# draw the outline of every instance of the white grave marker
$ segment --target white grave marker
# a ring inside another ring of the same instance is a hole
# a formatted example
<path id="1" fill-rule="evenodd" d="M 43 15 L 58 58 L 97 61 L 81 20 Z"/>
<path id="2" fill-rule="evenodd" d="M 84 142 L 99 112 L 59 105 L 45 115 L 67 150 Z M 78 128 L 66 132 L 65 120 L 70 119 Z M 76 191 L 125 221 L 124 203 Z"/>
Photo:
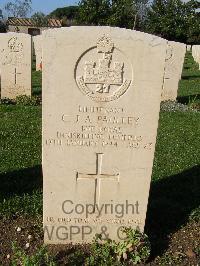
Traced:
<path id="1" fill-rule="evenodd" d="M 152 35 L 124 29 L 105 27 L 71 27 L 66 29 L 49 30 L 43 33 L 43 153 L 44 197 L 44 221 L 45 243 L 78 243 L 91 242 L 96 233 L 102 233 L 102 237 L 109 237 L 118 241 L 122 239 L 120 228 L 124 226 L 144 229 L 157 132 L 167 41 Z"/>
<path id="2" fill-rule="evenodd" d="M 162 95 L 162 100 L 164 101 L 171 100 L 175 101 L 177 97 L 179 81 L 181 78 L 182 71 L 184 62 L 184 59 L 186 51 L 186 45 L 181 43 L 175 42 L 171 42 L 171 40 L 168 44 L 167 54 L 166 61 L 164 79 Z"/>
<path id="3" fill-rule="evenodd" d="M 31 96 L 31 36 L 27 34 L 13 33 L 2 33 L 0 36 L 0 41 L 1 45 L 0 50 L 0 59 L 1 81 L 1 99 L 6 98 L 13 99 L 20 95 L 24 95 Z"/>

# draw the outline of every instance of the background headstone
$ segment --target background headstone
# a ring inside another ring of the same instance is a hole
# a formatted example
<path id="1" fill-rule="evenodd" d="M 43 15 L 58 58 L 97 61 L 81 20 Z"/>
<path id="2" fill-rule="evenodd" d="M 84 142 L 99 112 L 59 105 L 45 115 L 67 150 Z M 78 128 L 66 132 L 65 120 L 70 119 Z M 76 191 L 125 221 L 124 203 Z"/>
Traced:
<path id="1" fill-rule="evenodd" d="M 44 221 L 45 243 L 76 243 L 91 242 L 96 233 L 100 233 L 104 236 L 121 241 L 120 227 L 125 226 L 144 229 L 153 162 L 159 115 L 166 51 L 167 41 L 155 36 L 135 31 L 108 27 L 71 27 L 66 29 L 50 30 L 43 33 L 43 62 L 44 66 L 43 81 L 43 160 L 44 192 Z M 103 208 L 100 215 L 99 208 Z"/>
<path id="2" fill-rule="evenodd" d="M 34 48 L 36 59 L 36 71 L 41 71 L 42 69 L 42 36 L 40 35 L 36 36 L 34 36 L 33 39 Z"/>
<path id="3" fill-rule="evenodd" d="M 162 101 L 172 100 L 176 100 L 177 97 L 179 80 L 181 79 L 181 77 L 186 49 L 186 45 L 181 43 L 169 41 L 168 46 L 166 58 L 165 70 L 163 86 L 162 97 Z"/>
<path id="4" fill-rule="evenodd" d="M 195 61 L 195 62 L 199 64 L 199 70 L 200 68 L 200 45 L 193 45 L 192 48 L 192 55 Z"/>
<path id="5" fill-rule="evenodd" d="M 192 45 L 187 45 L 186 47 L 187 51 L 191 51 Z"/>
<path id="6" fill-rule="evenodd" d="M 31 96 L 31 67 L 32 59 L 31 61 L 32 52 L 31 45 L 32 41 L 31 40 L 31 36 L 27 34 L 11 33 L 2 33 L 0 36 L 0 59 L 1 81 L 1 99 L 6 98 L 13 99 L 20 95 L 24 95 Z"/>

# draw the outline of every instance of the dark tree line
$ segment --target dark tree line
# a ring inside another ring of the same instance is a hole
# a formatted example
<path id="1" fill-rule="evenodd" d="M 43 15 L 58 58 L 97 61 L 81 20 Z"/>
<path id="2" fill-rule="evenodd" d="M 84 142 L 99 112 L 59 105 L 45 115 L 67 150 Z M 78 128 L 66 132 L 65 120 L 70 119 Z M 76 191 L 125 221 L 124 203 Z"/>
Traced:
<path id="1" fill-rule="evenodd" d="M 75 22 L 73 24 L 82 25 L 107 25 L 120 27 L 139 30 L 142 31 L 160 36 L 169 40 L 173 40 L 193 44 L 200 44 L 200 14 L 197 9 L 200 9 L 200 5 L 199 1 L 191 0 L 187 2 L 184 2 L 180 0 L 154 0 L 151 2 L 147 0 L 80 0 L 78 7 L 67 7 L 58 9 L 51 13 L 50 16 L 60 18 L 67 17 Z"/>
<path id="2" fill-rule="evenodd" d="M 197 11 L 200 6 L 198 2 L 193 0 L 188 2 L 183 2 L 180 0 L 154 0 L 151 6 L 148 11 L 148 16 L 145 25 L 144 30 L 150 33 L 154 34 L 159 35 L 169 40 L 173 40 L 188 43 L 200 43 L 200 15 Z"/>

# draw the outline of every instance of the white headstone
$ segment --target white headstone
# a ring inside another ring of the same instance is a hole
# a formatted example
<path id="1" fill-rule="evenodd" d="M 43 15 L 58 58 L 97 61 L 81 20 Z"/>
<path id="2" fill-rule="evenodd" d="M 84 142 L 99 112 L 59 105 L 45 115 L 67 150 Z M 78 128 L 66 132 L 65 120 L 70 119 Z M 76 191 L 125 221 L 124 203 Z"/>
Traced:
<path id="1" fill-rule="evenodd" d="M 167 54 L 166 59 L 165 71 L 164 78 L 162 96 L 162 101 L 172 100 L 176 100 L 178 91 L 179 80 L 181 79 L 182 69 L 183 69 L 184 59 L 186 51 L 186 45 L 181 43 L 169 41 L 168 44 Z"/>
<path id="2" fill-rule="evenodd" d="M 199 70 L 200 68 L 200 45 L 193 45 L 192 48 L 192 55 L 195 61 L 195 62 L 199 64 Z"/>
<path id="3" fill-rule="evenodd" d="M 31 96 L 31 58 L 32 54 L 31 47 L 31 36 L 27 34 L 15 33 L 0 33 L 0 60 L 1 82 L 1 98 L 8 98 L 13 99 L 17 96 L 24 95 Z"/>
<path id="4" fill-rule="evenodd" d="M 42 69 L 42 36 L 40 35 L 36 36 L 33 37 L 34 48 L 36 59 L 36 71 L 41 71 Z"/>
<path id="5" fill-rule="evenodd" d="M 123 226 L 144 229 L 153 162 L 157 131 L 166 52 L 167 41 L 155 36 L 135 31 L 108 27 L 71 27 L 64 29 L 49 30 L 43 33 L 43 153 L 44 197 L 44 221 L 45 243 L 78 243 L 91 242 L 96 233 L 102 233 L 103 237 L 107 236 L 118 241 L 122 238 L 120 230 Z"/>
<path id="6" fill-rule="evenodd" d="M 191 51 L 192 45 L 187 45 L 186 47 L 187 51 Z"/>

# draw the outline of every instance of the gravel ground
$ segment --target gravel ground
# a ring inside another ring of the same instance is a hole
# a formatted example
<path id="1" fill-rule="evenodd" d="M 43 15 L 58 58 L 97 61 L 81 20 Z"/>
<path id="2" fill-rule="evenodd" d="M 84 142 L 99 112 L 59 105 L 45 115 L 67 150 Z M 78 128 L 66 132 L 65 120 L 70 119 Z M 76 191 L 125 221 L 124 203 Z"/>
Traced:
<path id="1" fill-rule="evenodd" d="M 187 105 L 182 104 L 175 101 L 164 101 L 166 102 L 161 102 L 161 106 L 160 107 L 161 111 L 172 112 L 180 111 L 181 112 L 198 112 L 198 110 L 194 109 L 193 109 Z"/>

